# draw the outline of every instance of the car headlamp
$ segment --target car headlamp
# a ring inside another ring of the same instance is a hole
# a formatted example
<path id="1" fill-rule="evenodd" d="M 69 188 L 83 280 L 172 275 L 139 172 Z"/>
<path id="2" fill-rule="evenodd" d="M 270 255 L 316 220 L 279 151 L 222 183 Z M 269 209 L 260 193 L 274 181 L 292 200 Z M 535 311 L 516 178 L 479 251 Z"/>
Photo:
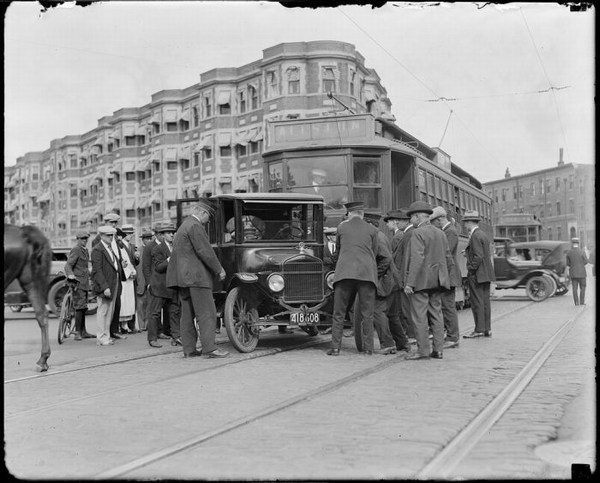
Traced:
<path id="1" fill-rule="evenodd" d="M 283 290 L 285 284 L 282 275 L 281 275 L 277 273 L 273 273 L 268 277 L 267 282 L 270 290 L 274 292 L 279 292 Z"/>
<path id="2" fill-rule="evenodd" d="M 333 282 L 335 274 L 335 273 L 336 272 L 332 271 L 326 274 L 326 282 L 327 286 L 331 289 L 333 289 Z"/>

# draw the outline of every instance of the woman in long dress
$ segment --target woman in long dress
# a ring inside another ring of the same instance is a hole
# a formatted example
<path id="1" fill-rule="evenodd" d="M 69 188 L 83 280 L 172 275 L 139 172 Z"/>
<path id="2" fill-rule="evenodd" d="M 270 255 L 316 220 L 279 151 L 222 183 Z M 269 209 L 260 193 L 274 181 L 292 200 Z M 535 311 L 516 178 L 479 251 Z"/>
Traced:
<path id="1" fill-rule="evenodd" d="M 136 274 L 135 266 L 130 257 L 129 252 L 123 242 L 123 237 L 128 235 L 118 229 L 117 244 L 121 254 L 122 263 L 126 278 L 126 280 L 122 282 L 122 286 L 120 315 L 119 319 L 120 323 L 121 332 L 130 333 L 131 331 L 128 326 L 128 322 L 132 320 L 136 312 L 135 304 L 136 300 L 134 281 Z"/>

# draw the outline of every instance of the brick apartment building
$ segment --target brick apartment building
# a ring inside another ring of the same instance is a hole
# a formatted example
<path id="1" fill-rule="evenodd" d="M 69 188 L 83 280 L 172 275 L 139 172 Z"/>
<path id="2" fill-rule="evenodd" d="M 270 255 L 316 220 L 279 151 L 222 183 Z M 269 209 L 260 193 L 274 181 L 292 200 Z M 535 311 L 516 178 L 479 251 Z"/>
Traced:
<path id="1" fill-rule="evenodd" d="M 565 163 L 562 158 L 562 148 L 557 166 L 517 176 L 511 176 L 508 169 L 504 179 L 483 183 L 483 189 L 493 200 L 492 220 L 496 236 L 512 238 L 516 241 L 528 241 L 537 239 L 560 240 L 568 241 L 573 237 L 580 237 L 583 246 L 590 248 L 595 245 L 595 166 L 587 164 Z"/>
<path id="2" fill-rule="evenodd" d="M 265 49 L 261 59 L 240 67 L 216 68 L 201 74 L 199 83 L 182 89 L 164 90 L 153 94 L 149 103 L 141 107 L 120 109 L 99 119 L 97 127 L 88 132 L 53 140 L 46 151 L 27 153 L 17 159 L 16 165 L 4 168 L 5 222 L 16 224 L 35 224 L 45 232 L 54 246 L 72 246 L 75 230 L 86 229 L 94 233 L 107 212 L 116 209 L 121 215 L 123 223 L 132 223 L 140 234 L 141 228 L 175 220 L 174 200 L 178 198 L 241 191 L 256 192 L 264 189 L 262 155 L 266 121 L 330 115 L 343 109 L 326 95 L 329 91 L 356 113 L 370 112 L 377 116 L 390 115 L 391 103 L 377 73 L 365 65 L 365 60 L 352 44 L 335 41 L 314 41 L 281 44 Z"/>

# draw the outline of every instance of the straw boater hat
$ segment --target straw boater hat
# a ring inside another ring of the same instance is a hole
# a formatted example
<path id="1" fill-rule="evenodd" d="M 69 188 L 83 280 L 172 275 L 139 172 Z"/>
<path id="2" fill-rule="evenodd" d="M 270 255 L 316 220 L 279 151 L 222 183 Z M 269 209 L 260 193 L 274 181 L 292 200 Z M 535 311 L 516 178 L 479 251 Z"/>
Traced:
<path id="1" fill-rule="evenodd" d="M 410 218 L 407 214 L 405 209 L 396 209 L 398 210 L 393 210 L 387 213 L 387 214 L 383 219 L 384 223 L 390 220 L 407 220 Z"/>
<path id="2" fill-rule="evenodd" d="M 344 206 L 348 212 L 356 211 L 365 209 L 365 205 L 364 202 L 360 201 L 355 201 L 344 204 Z"/>
<path id="3" fill-rule="evenodd" d="M 477 210 L 467 210 L 462 218 L 462 222 L 469 221 L 477 221 L 477 222 L 481 220 L 481 218 Z"/>
<path id="4" fill-rule="evenodd" d="M 580 240 L 579 238 L 575 237 L 573 238 L 571 238 L 571 243 L 574 244 L 579 244 Z"/>
<path id="5" fill-rule="evenodd" d="M 121 230 L 126 234 L 133 234 L 134 232 L 134 226 L 131 224 L 124 224 L 121 226 Z"/>
<path id="6" fill-rule="evenodd" d="M 433 221 L 438 218 L 443 217 L 447 217 L 447 214 L 444 208 L 440 206 L 436 206 L 433 210 L 432 214 L 430 216 L 430 221 Z"/>
<path id="7" fill-rule="evenodd" d="M 100 226 L 98 229 L 98 233 L 103 234 L 111 234 L 113 235 L 117 233 L 117 231 L 114 227 L 110 226 Z"/>
<path id="8" fill-rule="evenodd" d="M 409 217 L 413 214 L 418 213 L 424 213 L 430 215 L 433 211 L 430 204 L 426 202 L 422 201 L 415 201 L 409 206 L 407 210 L 407 214 Z"/>
<path id="9" fill-rule="evenodd" d="M 324 169 L 320 169 L 316 168 L 318 169 L 313 169 L 312 172 L 313 176 L 315 176 L 326 177 L 327 175 L 326 171 L 322 170 Z"/>

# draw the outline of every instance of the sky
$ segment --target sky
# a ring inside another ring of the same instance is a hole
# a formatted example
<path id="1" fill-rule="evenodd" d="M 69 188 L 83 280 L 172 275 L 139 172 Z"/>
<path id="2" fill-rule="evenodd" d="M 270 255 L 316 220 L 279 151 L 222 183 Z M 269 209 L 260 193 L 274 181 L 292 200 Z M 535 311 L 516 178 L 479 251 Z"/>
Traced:
<path id="1" fill-rule="evenodd" d="M 275 2 L 133 2 L 99 2 L 83 8 L 71 2 L 45 11 L 37 2 L 14 2 L 6 8 L 4 28 L 5 53 L 5 166 L 15 165 L 17 158 L 28 152 L 48 150 L 51 140 L 87 132 L 98 126 L 98 119 L 124 107 L 140 107 L 150 102 L 152 94 L 162 90 L 186 88 L 199 82 L 201 73 L 219 67 L 238 67 L 262 58 L 262 50 L 284 42 L 335 40 L 351 43 L 364 56 L 366 66 L 376 71 L 388 93 L 397 125 L 431 147 L 440 146 L 454 162 L 484 183 L 503 178 L 507 167 L 513 176 L 557 165 L 560 147 L 565 162 L 594 164 L 595 80 L 594 36 L 595 9 L 572 13 L 568 7 L 551 3 L 512 3 L 501 5 L 478 3 L 416 3 L 388 2 L 381 8 L 345 4 L 336 8 L 286 8 Z"/>

